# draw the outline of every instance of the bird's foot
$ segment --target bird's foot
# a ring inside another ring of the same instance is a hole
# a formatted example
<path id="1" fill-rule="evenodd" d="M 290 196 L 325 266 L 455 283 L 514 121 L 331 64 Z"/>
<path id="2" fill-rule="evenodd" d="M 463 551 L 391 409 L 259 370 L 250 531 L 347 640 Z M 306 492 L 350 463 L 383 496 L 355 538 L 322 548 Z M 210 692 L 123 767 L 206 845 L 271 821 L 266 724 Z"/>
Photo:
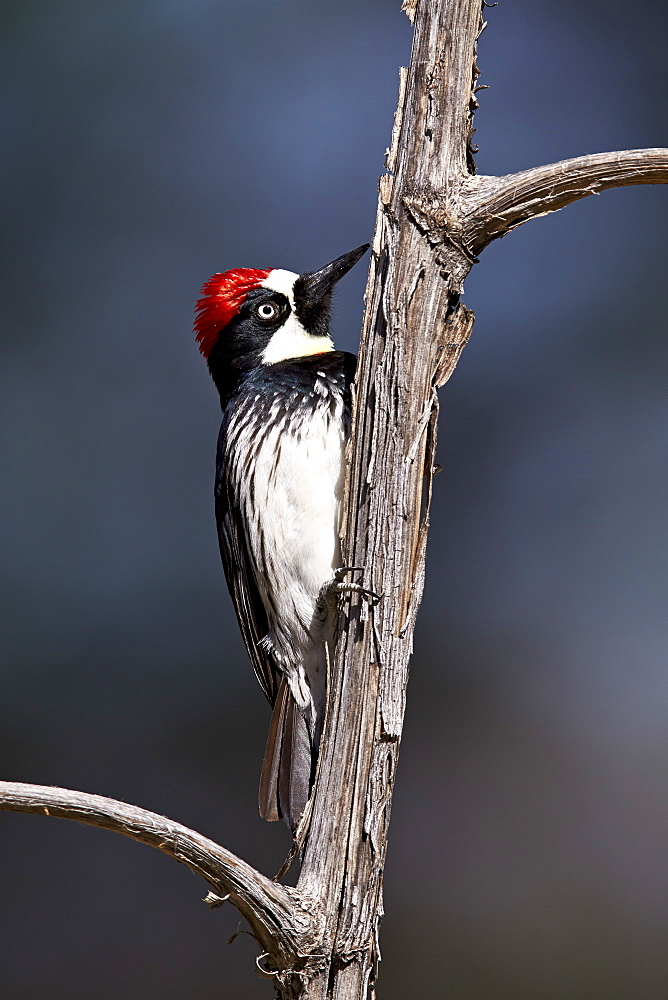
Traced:
<path id="1" fill-rule="evenodd" d="M 318 606 L 323 607 L 331 603 L 340 595 L 348 593 L 358 594 L 372 606 L 379 603 L 382 596 L 358 583 L 344 579 L 351 573 L 363 571 L 364 567 L 348 566 L 336 568 L 333 578 L 322 586 L 318 598 Z"/>

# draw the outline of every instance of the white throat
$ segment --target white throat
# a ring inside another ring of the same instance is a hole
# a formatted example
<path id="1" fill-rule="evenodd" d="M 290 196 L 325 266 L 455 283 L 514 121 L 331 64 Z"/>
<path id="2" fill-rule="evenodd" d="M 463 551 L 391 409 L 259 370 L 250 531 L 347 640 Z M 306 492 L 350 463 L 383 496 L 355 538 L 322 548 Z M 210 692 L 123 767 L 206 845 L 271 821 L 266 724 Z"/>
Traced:
<path id="1" fill-rule="evenodd" d="M 274 334 L 262 353 L 261 357 L 264 364 L 273 364 L 281 361 L 333 351 L 335 346 L 329 336 L 315 336 L 308 333 L 299 321 L 296 314 L 293 293 L 294 282 L 299 276 L 295 273 L 280 269 L 273 269 L 261 286 L 282 293 L 289 299 L 291 311 L 287 320 Z"/>

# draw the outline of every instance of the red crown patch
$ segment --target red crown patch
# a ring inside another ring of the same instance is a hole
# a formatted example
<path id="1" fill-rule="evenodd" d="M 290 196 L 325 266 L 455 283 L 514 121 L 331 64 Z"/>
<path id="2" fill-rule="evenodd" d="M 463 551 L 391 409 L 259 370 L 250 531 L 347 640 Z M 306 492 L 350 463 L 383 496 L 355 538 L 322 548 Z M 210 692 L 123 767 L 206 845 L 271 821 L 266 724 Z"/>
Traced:
<path id="1" fill-rule="evenodd" d="M 221 331 L 239 311 L 249 290 L 259 286 L 270 274 L 272 269 L 234 269 L 222 273 L 214 274 L 201 288 L 202 295 L 196 305 L 196 317 L 194 325 L 195 332 L 200 351 L 207 361 L 216 344 Z"/>

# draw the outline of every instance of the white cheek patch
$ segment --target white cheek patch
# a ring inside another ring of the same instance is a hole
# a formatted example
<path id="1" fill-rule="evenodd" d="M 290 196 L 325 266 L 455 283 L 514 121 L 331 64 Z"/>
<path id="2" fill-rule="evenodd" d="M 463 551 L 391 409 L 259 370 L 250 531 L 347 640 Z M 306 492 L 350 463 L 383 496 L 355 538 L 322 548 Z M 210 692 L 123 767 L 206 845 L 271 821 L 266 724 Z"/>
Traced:
<path id="1" fill-rule="evenodd" d="M 290 302 L 291 312 L 286 321 L 271 338 L 261 355 L 264 364 L 273 364 L 281 361 L 333 351 L 335 346 L 329 337 L 313 336 L 306 331 L 297 318 L 295 311 L 293 292 L 294 283 L 299 276 L 295 273 L 280 269 L 274 269 L 262 283 L 262 287 L 284 294 Z"/>
<path id="2" fill-rule="evenodd" d="M 261 356 L 264 364 L 271 364 L 290 359 L 297 358 L 333 351 L 335 346 L 329 337 L 308 335 L 293 311 L 284 324 L 276 331 L 263 351 Z"/>

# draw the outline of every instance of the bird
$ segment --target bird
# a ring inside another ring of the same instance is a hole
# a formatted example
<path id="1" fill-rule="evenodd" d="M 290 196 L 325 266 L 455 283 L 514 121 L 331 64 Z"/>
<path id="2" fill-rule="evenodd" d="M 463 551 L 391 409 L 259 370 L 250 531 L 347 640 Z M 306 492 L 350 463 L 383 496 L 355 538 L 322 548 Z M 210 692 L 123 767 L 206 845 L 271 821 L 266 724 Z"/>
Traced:
<path id="1" fill-rule="evenodd" d="M 351 428 L 351 389 L 356 367 L 356 356 L 335 349 L 329 331 L 333 287 L 361 258 L 370 245 L 365 243 L 314 272 L 297 273 L 281 269 L 234 269 L 213 275 L 202 287 L 196 306 L 195 337 L 220 397 L 222 419 L 216 455 L 215 508 L 219 545 L 225 576 L 245 644 L 260 685 L 273 710 L 262 768 L 258 798 L 260 815 L 271 822 L 282 818 L 295 834 L 313 786 L 326 705 L 327 667 L 335 629 L 337 595 L 345 591 L 372 593 L 347 578 L 353 567 L 343 567 L 339 537 L 344 480 L 344 452 Z"/>

